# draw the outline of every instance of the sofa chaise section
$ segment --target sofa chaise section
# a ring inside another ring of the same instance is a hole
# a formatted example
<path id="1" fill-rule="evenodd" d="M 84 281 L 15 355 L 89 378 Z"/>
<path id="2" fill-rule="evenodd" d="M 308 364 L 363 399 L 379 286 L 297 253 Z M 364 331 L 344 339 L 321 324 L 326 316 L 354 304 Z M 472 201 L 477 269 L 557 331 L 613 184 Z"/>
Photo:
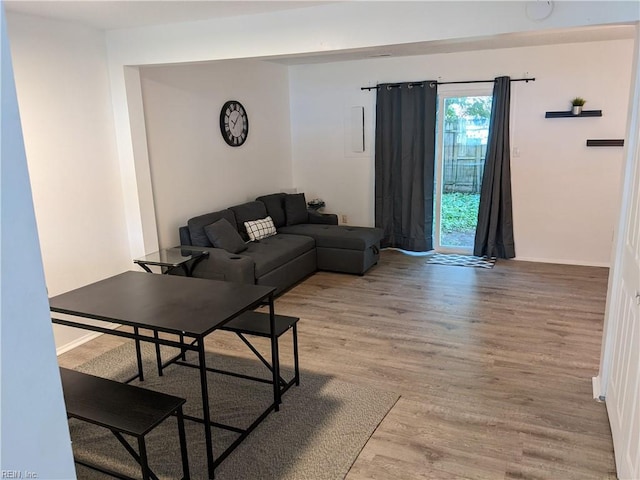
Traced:
<path id="1" fill-rule="evenodd" d="M 317 268 L 321 270 L 362 275 L 379 261 L 380 241 L 383 235 L 382 230 L 377 228 L 341 226 L 301 224 L 299 225 L 288 226 L 278 229 L 279 233 L 286 234 L 303 235 L 311 237 L 315 240 L 317 259 Z"/>
<path id="2" fill-rule="evenodd" d="M 317 266 L 319 270 L 362 275 L 379 261 L 380 243 L 383 236 L 383 230 L 378 228 L 337 225 L 337 215 L 324 215 L 313 212 L 307 212 L 307 218 L 300 209 L 307 206 L 303 199 L 300 204 L 300 198 L 304 199 L 304 194 L 298 194 L 293 203 L 288 201 L 295 196 L 279 193 L 256 198 L 265 204 L 268 214 L 273 218 L 279 234 L 302 235 L 314 238 L 316 244 Z M 303 219 L 300 223 L 293 223 L 289 220 L 293 209 L 296 219 Z"/>

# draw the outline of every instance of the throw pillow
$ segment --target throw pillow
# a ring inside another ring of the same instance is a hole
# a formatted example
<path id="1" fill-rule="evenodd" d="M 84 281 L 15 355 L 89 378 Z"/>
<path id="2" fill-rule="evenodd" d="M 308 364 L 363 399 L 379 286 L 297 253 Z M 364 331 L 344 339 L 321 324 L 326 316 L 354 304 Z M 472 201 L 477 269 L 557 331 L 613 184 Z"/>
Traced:
<path id="1" fill-rule="evenodd" d="M 221 248 L 231 253 L 239 253 L 247 249 L 247 246 L 236 229 L 231 224 L 229 221 L 223 218 L 203 228 L 212 245 L 217 248 Z"/>
<path id="2" fill-rule="evenodd" d="M 286 195 L 285 193 L 276 193 L 274 194 L 264 195 L 255 199 L 264 203 L 267 211 L 267 215 L 273 219 L 276 229 L 286 225 L 286 217 L 284 207 L 284 199 Z"/>
<path id="3" fill-rule="evenodd" d="M 212 245 L 203 228 L 225 217 L 235 230 L 237 228 L 236 219 L 233 211 L 226 209 L 220 211 L 209 213 L 188 219 L 188 228 L 190 236 L 190 242 L 185 244 L 188 245 L 203 247 L 211 247 Z"/>
<path id="4" fill-rule="evenodd" d="M 269 215 L 263 202 L 253 201 L 230 207 L 234 214 L 238 226 L 238 230 L 240 234 L 245 241 L 250 240 L 244 226 L 245 222 L 253 221 L 263 219 Z"/>
<path id="5" fill-rule="evenodd" d="M 265 238 L 276 235 L 276 228 L 272 219 L 269 215 L 266 218 L 258 220 L 245 222 L 244 223 L 247 233 L 251 241 L 259 240 Z"/>
<path id="6" fill-rule="evenodd" d="M 286 226 L 304 223 L 308 223 L 308 215 L 307 206 L 304 193 L 300 193 L 298 194 L 288 194 L 285 198 Z"/>

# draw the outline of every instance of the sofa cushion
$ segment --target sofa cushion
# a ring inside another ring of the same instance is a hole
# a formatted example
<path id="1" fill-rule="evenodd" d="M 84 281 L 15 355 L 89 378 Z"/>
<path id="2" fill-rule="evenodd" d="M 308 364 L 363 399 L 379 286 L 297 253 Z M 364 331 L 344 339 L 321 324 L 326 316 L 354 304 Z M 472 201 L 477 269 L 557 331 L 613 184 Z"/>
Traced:
<path id="1" fill-rule="evenodd" d="M 269 215 L 266 218 L 254 221 L 244 222 L 244 226 L 251 241 L 260 240 L 277 234 L 276 229 L 273 221 Z"/>
<path id="2" fill-rule="evenodd" d="M 244 226 L 244 222 L 247 222 L 265 218 L 267 214 L 266 208 L 264 203 L 257 201 L 249 202 L 243 204 L 230 207 L 229 209 L 234 212 L 238 230 L 245 241 L 249 240 L 249 237 Z"/>
<path id="3" fill-rule="evenodd" d="M 237 227 L 234 212 L 229 209 L 218 211 L 194 217 L 188 221 L 188 227 L 191 238 L 191 245 L 201 247 L 213 247 L 203 228 L 223 218 L 224 218 L 230 223 L 233 228 L 237 229 Z"/>
<path id="4" fill-rule="evenodd" d="M 183 226 L 179 227 L 179 235 L 180 245 L 189 246 L 193 245 L 192 244 L 191 236 L 189 230 L 188 226 L 184 225 L 186 226 Z"/>
<path id="5" fill-rule="evenodd" d="M 204 230 L 209 240 L 214 247 L 223 249 L 231 253 L 239 253 L 247 249 L 247 246 L 236 229 L 224 217 L 210 225 L 205 226 Z"/>
<path id="6" fill-rule="evenodd" d="M 341 225 L 299 224 L 300 225 L 286 226 L 278 229 L 278 233 L 310 236 L 315 239 L 316 247 L 332 248 L 354 250 L 364 250 L 369 247 L 379 243 L 383 235 L 383 230 L 378 228 L 360 227 L 352 227 Z"/>
<path id="7" fill-rule="evenodd" d="M 258 278 L 271 271 L 296 258 L 308 251 L 313 249 L 315 244 L 313 239 L 309 237 L 297 235 L 278 234 L 261 240 L 258 242 L 250 242 L 247 249 L 242 256 L 249 256 L 255 261 L 255 276 Z"/>
<path id="8" fill-rule="evenodd" d="M 287 194 L 284 199 L 284 203 L 286 218 L 286 226 L 295 225 L 308 222 L 308 215 L 307 206 L 304 193 L 300 193 L 298 194 Z"/>
<path id="9" fill-rule="evenodd" d="M 284 199 L 286 195 L 285 193 L 277 193 L 258 197 L 255 200 L 264 203 L 268 214 L 272 219 L 276 227 L 277 228 L 286 225 L 286 217 L 284 207 Z"/>

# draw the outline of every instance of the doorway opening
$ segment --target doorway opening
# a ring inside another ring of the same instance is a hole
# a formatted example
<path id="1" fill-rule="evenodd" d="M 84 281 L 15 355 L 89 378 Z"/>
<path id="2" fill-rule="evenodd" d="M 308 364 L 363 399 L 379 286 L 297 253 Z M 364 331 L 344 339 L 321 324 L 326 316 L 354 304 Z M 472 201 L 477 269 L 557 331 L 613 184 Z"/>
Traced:
<path id="1" fill-rule="evenodd" d="M 461 93 L 440 93 L 438 106 L 437 171 L 435 183 L 434 242 L 435 250 L 439 252 L 468 254 L 473 252 L 479 201 L 486 152 L 492 100 L 491 92 L 483 90 Z"/>

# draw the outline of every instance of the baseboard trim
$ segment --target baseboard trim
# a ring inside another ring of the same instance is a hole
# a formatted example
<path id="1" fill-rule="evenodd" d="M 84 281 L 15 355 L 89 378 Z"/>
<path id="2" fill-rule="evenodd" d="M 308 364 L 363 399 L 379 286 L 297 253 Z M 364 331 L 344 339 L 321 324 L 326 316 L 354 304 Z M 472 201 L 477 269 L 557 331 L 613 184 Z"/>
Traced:
<path id="1" fill-rule="evenodd" d="M 56 356 L 59 356 L 81 345 L 104 334 L 100 332 L 90 332 L 66 344 L 56 348 Z M 120 327 L 120 324 L 111 323 L 103 327 L 109 329 L 114 330 Z"/>
<path id="2" fill-rule="evenodd" d="M 593 262 L 577 260 L 555 259 L 527 257 L 518 256 L 512 260 L 523 261 L 541 263 L 546 263 L 568 265 L 585 266 L 610 268 L 610 262 Z"/>
<path id="3" fill-rule="evenodd" d="M 604 393 L 601 387 L 600 376 L 594 376 L 596 377 L 592 377 L 592 384 L 593 398 L 598 401 L 604 401 L 606 397 L 602 394 Z"/>
<path id="4" fill-rule="evenodd" d="M 510 260 L 530 262 L 568 265 L 585 266 L 610 268 L 610 262 L 597 262 L 568 259 L 544 258 L 534 257 L 518 256 Z M 412 256 L 428 256 L 432 254 L 436 251 L 439 253 L 452 253 L 466 255 L 473 255 L 472 250 L 467 250 L 451 248 L 445 248 L 439 247 L 438 249 L 427 252 L 413 252 L 391 247 L 385 247 L 384 250 L 394 250 Z"/>

